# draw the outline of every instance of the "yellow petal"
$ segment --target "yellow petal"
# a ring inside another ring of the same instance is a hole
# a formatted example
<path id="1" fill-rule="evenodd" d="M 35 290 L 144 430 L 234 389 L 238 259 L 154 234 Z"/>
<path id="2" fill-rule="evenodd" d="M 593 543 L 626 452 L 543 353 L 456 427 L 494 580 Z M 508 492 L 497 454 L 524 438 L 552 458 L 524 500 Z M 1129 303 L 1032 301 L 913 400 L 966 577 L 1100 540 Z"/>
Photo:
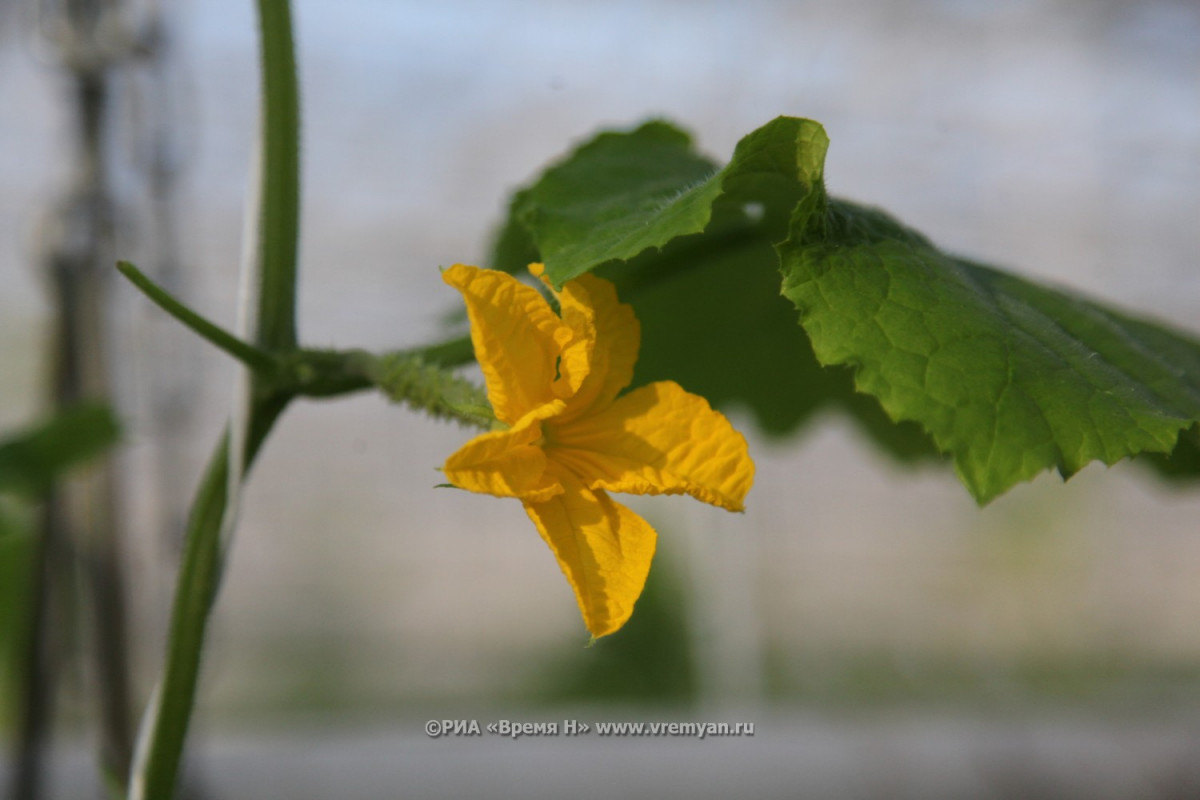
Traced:
<path id="1" fill-rule="evenodd" d="M 552 387 L 556 374 L 556 363 L 563 347 L 572 335 L 538 291 L 505 273 L 457 264 L 442 272 L 443 280 L 460 291 L 464 298 L 470 320 L 472 342 L 487 385 L 488 396 L 498 419 L 511 425 L 533 410 L 556 398 Z"/>
<path id="2" fill-rule="evenodd" d="M 656 546 L 656 532 L 647 522 L 624 506 L 611 500 L 604 492 L 589 489 L 573 475 L 563 474 L 560 478 L 565 492 L 544 502 L 525 503 L 525 509 L 550 547 L 574 591 L 586 625 L 593 637 L 599 637 L 615 632 L 628 620 L 643 589 Z"/>
<path id="3" fill-rule="evenodd" d="M 565 341 L 558 365 L 559 380 L 552 387 L 556 395 L 561 398 L 570 398 L 576 393 L 589 373 L 596 336 L 589 309 L 588 317 L 581 317 L 575 308 L 563 309 L 561 305 L 562 297 L 544 273 L 544 266 L 539 263 L 529 264 L 529 270 L 535 277 L 539 278 L 560 303 L 560 310 L 569 318 L 562 321 L 570 336 Z"/>
<path id="4" fill-rule="evenodd" d="M 554 475 L 547 472 L 547 460 L 542 448 L 542 420 L 563 410 L 563 401 L 555 401 L 529 413 L 510 429 L 485 433 L 469 441 L 446 460 L 443 470 L 445 475 L 454 486 L 471 491 L 503 497 L 515 497 L 531 501 L 546 500 L 564 490 Z"/>
<path id="5" fill-rule="evenodd" d="M 614 285 L 610 281 L 588 274 L 567 282 L 560 291 L 556 290 L 545 275 L 542 264 L 532 264 L 529 269 L 558 297 L 562 320 L 574 335 L 563 352 L 560 373 L 573 385 L 574 393 L 565 416 L 571 416 L 607 406 L 631 381 L 640 345 L 640 325 L 630 306 L 619 302 Z"/>
<path id="6" fill-rule="evenodd" d="M 547 457 L 582 477 L 592 488 L 638 494 L 688 494 L 703 501 L 733 511 L 740 511 L 753 481 L 754 469 L 745 440 L 721 413 L 711 409 L 705 398 L 685 392 L 677 383 L 666 381 L 644 386 L 624 396 L 600 413 L 586 415 L 559 425 L 557 420 L 547 425 Z"/>

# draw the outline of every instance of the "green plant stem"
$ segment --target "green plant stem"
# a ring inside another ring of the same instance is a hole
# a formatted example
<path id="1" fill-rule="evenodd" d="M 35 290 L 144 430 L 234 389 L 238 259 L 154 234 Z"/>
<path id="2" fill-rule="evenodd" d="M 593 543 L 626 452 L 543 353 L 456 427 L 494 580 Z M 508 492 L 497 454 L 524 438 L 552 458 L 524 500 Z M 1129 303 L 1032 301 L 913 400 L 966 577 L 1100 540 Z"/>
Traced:
<path id="1" fill-rule="evenodd" d="M 327 398 L 371 388 L 378 388 L 394 400 L 400 401 L 385 375 L 384 364 L 418 363 L 452 378 L 452 368 L 471 363 L 475 359 L 469 337 L 464 337 L 422 347 L 375 354 L 360 349 L 344 351 L 301 349 L 282 360 L 279 371 L 279 386 L 291 394 L 315 398 Z M 439 381 L 441 376 L 429 373 L 422 385 Z"/>
<path id="2" fill-rule="evenodd" d="M 186 306 L 129 262 L 121 261 L 117 269 L 150 299 L 198 335 L 253 370 L 259 394 L 290 398 L 296 396 L 331 397 L 377 386 L 396 401 L 406 401 L 405 389 L 395 390 L 396 379 L 387 380 L 379 365 L 392 364 L 396 367 L 415 367 L 418 362 L 429 370 L 444 370 L 471 362 L 474 357 L 470 337 L 464 336 L 418 349 L 393 352 L 376 356 L 361 350 L 343 351 L 302 349 L 276 356 L 240 339 Z M 441 378 L 434 372 L 429 371 L 418 380 L 420 391 L 437 391 L 431 385 Z M 422 409 L 427 407 L 419 402 L 412 405 Z"/>
<path id="3" fill-rule="evenodd" d="M 289 7 L 286 0 L 259 0 L 263 85 L 260 196 L 252 268 L 260 292 L 254 345 L 245 342 L 191 311 L 127 263 L 119 265 L 122 273 L 171 315 L 251 368 L 251 402 L 241 454 L 229 452 L 238 439 L 227 430 L 214 453 L 191 510 L 172 611 L 164 673 L 139 746 L 137 767 L 131 779 L 131 797 L 141 800 L 169 800 L 174 794 L 194 706 L 207 626 L 224 566 L 223 533 L 229 522 L 231 477 L 242 481 L 277 419 L 296 396 L 330 397 L 379 385 L 392 397 L 436 413 L 485 427 L 493 421 L 480 392 L 448 370 L 474 357 L 468 339 L 458 339 L 416 351 L 378 356 L 360 352 L 298 350 L 295 326 L 296 254 L 299 214 L 299 104 Z M 239 474 L 231 476 L 231 455 L 238 458 Z"/>
<path id="4" fill-rule="evenodd" d="M 262 93 L 257 217 L 251 233 L 253 249 L 247 268 L 259 295 L 254 349 L 179 305 L 164 292 L 156 297 L 147 281 L 140 287 L 171 313 L 211 341 L 255 368 L 251 378 L 252 399 L 241 453 L 230 453 L 231 441 L 238 442 L 228 431 L 221 439 L 193 504 L 176 588 L 163 677 L 143 737 L 135 774 L 131 777 L 131 796 L 147 800 L 169 800 L 174 794 L 194 703 L 206 628 L 222 572 L 222 533 L 230 513 L 230 456 L 236 457 L 242 479 L 280 414 L 293 396 L 274 369 L 279 357 L 296 350 L 295 308 L 299 211 L 299 103 L 290 10 L 288 0 L 258 0 L 261 53 Z M 122 270 L 132 280 L 136 271 Z"/>
<path id="5" fill-rule="evenodd" d="M 421 348 L 417 351 L 426 362 L 446 368 L 452 368 L 472 363 L 476 360 L 473 345 L 469 334 Z"/>
<path id="6" fill-rule="evenodd" d="M 300 207 L 300 106 L 290 7 L 287 0 L 258 0 L 261 48 L 262 100 L 262 151 L 257 266 L 261 286 L 255 340 L 257 346 L 272 352 L 288 352 L 296 347 L 295 291 L 297 275 L 297 249 Z"/>
<path id="7" fill-rule="evenodd" d="M 277 359 L 269 353 L 243 341 L 205 318 L 182 303 L 129 262 L 122 261 L 117 263 L 117 269 L 152 301 L 199 336 L 256 371 L 273 370 L 277 364 Z"/>
<path id="8" fill-rule="evenodd" d="M 394 402 L 405 404 L 436 418 L 449 419 L 468 425 L 485 429 L 491 429 L 497 422 L 486 395 L 482 389 L 431 360 L 430 355 L 435 358 L 443 354 L 415 351 L 387 354 L 379 356 L 364 352 L 347 354 L 347 368 L 359 372 Z"/>
<path id="9" fill-rule="evenodd" d="M 196 691 L 207 625 L 222 573 L 221 535 L 227 512 L 229 479 L 229 436 L 227 432 L 221 439 L 209 463 L 189 517 L 169 631 L 166 665 L 159 690 L 158 706 L 145 760 L 146 766 L 134 795 L 149 800 L 168 800 L 174 793 Z M 248 471 L 273 425 L 287 403 L 276 403 L 269 406 L 256 406 L 251 417 L 258 422 L 249 429 L 243 461 L 243 474 Z"/>
<path id="10" fill-rule="evenodd" d="M 189 519 L 171 619 L 166 663 L 142 776 L 135 776 L 135 797 L 156 800 L 170 798 L 175 787 L 196 692 L 208 619 L 216 596 L 222 569 L 222 533 L 229 500 L 229 436 L 226 432 L 212 456 Z M 294 380 L 256 397 L 251 413 L 243 459 L 243 475 L 248 472 L 273 426 L 290 400 L 297 395 L 328 397 L 377 386 L 397 402 L 404 402 L 434 415 L 485 428 L 495 423 L 481 390 L 449 372 L 449 368 L 470 360 L 469 340 L 454 340 L 422 349 L 377 356 L 361 351 L 298 351 L 287 360 L 291 367 L 282 371 Z"/>

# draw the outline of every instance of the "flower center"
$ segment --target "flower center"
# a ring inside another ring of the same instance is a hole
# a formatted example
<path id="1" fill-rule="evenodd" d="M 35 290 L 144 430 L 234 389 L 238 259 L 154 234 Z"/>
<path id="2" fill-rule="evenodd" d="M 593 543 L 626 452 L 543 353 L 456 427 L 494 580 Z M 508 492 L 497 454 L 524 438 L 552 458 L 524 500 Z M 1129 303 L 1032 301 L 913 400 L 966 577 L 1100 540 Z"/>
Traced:
<path id="1" fill-rule="evenodd" d="M 540 436 L 536 444 L 544 450 L 552 448 L 558 445 L 552 426 L 543 421 L 540 425 Z"/>

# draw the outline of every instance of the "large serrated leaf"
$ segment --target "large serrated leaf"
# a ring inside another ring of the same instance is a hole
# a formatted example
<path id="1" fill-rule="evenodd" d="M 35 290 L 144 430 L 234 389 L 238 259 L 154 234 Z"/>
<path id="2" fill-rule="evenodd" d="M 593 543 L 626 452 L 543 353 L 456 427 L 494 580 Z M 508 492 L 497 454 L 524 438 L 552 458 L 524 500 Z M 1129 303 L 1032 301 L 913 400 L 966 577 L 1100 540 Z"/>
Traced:
<path id="1" fill-rule="evenodd" d="M 823 405 L 843 406 L 884 449 L 903 460 L 937 455 L 933 445 L 916 426 L 892 424 L 872 398 L 855 392 L 848 372 L 821 369 L 788 301 L 779 295 L 778 258 L 771 245 L 785 236 L 790 212 L 805 189 L 797 178 L 798 142 L 810 138 L 823 146 L 807 151 L 823 153 L 824 134 L 819 125 L 805 120 L 780 119 L 746 137 L 724 171 L 694 153 L 688 136 L 657 122 L 628 133 L 603 133 L 573 152 L 512 199 L 510 215 L 494 246 L 492 266 L 516 273 L 537 259 L 562 280 L 594 268 L 617 284 L 622 300 L 632 303 L 642 324 L 642 347 L 633 385 L 672 378 L 722 408 L 748 407 L 763 430 L 777 436 L 793 431 Z M 593 237 L 590 213 L 601 217 L 605 234 Z M 713 198 L 711 205 L 695 215 L 697 195 Z M 613 179 L 618 164 L 621 180 Z"/>
<path id="2" fill-rule="evenodd" d="M 950 256 L 882 212 L 826 198 L 819 192 L 796 207 L 790 238 L 778 246 L 784 277 L 784 294 L 795 303 L 821 363 L 853 365 L 857 388 L 876 397 L 894 419 L 914 420 L 929 432 L 940 449 L 952 454 L 958 474 L 978 501 L 984 502 L 1051 467 L 1068 477 L 1093 460 L 1109 464 L 1140 453 L 1171 453 L 1182 433 L 1200 420 L 1200 344 L 1190 336 L 1119 313 L 1064 290 L 1051 289 L 983 265 Z"/>
<path id="3" fill-rule="evenodd" d="M 853 392 L 846 374 L 817 369 L 816 363 L 851 367 L 854 388 L 877 399 L 891 420 L 919 424 L 952 459 L 965 485 L 981 503 L 1050 467 L 1069 476 L 1093 459 L 1108 463 L 1146 452 L 1165 475 L 1200 476 L 1200 344 L 1191 336 L 948 254 L 882 212 L 827 197 L 822 176 L 827 139 L 818 122 L 780 117 L 742 139 L 728 165 L 719 170 L 692 152 L 687 137 L 664 123 L 652 123 L 628 134 L 605 133 L 581 147 L 516 196 L 507 226 L 496 248 L 497 267 L 514 270 L 539 257 L 557 285 L 595 268 L 617 281 L 621 294 L 638 308 L 645 334 L 637 381 L 672 377 L 721 404 L 747 403 L 768 432 L 791 431 L 824 402 L 841 404 L 893 453 L 910 457 L 931 451 L 927 438 L 905 426 L 890 427 L 876 403 Z M 778 267 L 783 270 L 783 295 L 794 304 L 809 342 L 791 334 L 777 293 Z"/>
<path id="4" fill-rule="evenodd" d="M 709 160 L 694 153 L 688 135 L 662 122 L 650 122 L 629 133 L 604 133 L 577 149 L 514 199 L 510 224 L 496 249 L 503 259 L 520 258 L 537 252 L 546 265 L 546 273 L 557 286 L 605 263 L 631 259 L 648 250 L 659 249 L 677 238 L 712 230 L 714 215 L 721 206 L 757 205 L 758 212 L 771 216 L 756 226 L 759 236 L 773 229 L 777 239 L 783 237 L 788 212 L 808 189 L 803 180 L 825 149 L 825 133 L 819 125 L 808 120 L 781 118 L 743 138 L 728 166 L 720 170 Z"/>
<path id="5" fill-rule="evenodd" d="M 603 133 L 579 148 L 560 164 L 549 169 L 534 186 L 516 196 L 511 215 L 531 237 L 531 244 L 545 262 L 548 275 L 558 286 L 606 261 L 629 259 L 650 248 L 661 247 L 676 237 L 703 231 L 709 221 L 713 199 L 720 191 L 720 185 L 708 179 L 717 166 L 693 152 L 688 135 L 664 122 L 650 122 L 627 134 Z"/>

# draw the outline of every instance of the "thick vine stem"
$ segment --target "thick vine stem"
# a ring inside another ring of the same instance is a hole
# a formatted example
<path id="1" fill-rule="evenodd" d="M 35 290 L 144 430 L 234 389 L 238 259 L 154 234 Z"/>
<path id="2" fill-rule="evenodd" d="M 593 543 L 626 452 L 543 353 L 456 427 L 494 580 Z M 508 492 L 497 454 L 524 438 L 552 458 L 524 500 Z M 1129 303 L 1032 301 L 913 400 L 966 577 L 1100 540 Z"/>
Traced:
<path id="1" fill-rule="evenodd" d="M 192 313 L 146 281 L 139 283 L 136 271 L 123 266 L 122 272 L 159 304 L 205 338 L 240 359 L 252 370 L 253 396 L 244 431 L 235 423 L 220 442 L 192 507 L 174 597 L 163 676 L 143 723 L 129 781 L 131 800 L 168 800 L 174 795 L 194 704 L 206 630 L 220 578 L 223 559 L 222 534 L 236 513 L 236 489 L 272 427 L 292 397 L 277 365 L 296 348 L 295 308 L 299 214 L 299 96 L 289 0 L 257 0 L 261 51 L 262 92 L 257 210 L 247 224 L 247 239 L 255 244 L 242 269 L 257 285 L 259 302 L 253 346 Z"/>

